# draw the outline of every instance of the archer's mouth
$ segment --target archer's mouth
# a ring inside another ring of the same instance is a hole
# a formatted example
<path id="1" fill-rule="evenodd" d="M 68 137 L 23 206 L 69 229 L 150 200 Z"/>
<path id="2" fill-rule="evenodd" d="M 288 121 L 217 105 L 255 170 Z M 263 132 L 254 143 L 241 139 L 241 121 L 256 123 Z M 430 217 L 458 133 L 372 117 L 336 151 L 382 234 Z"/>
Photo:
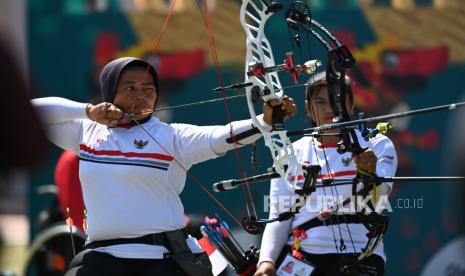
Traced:
<path id="1" fill-rule="evenodd" d="M 139 113 L 144 112 L 148 110 L 153 110 L 149 108 L 148 109 L 147 105 L 135 105 L 129 110 L 130 112 L 128 113 Z"/>
<path id="2" fill-rule="evenodd" d="M 324 122 L 328 124 L 333 123 L 334 116 L 328 116 L 324 117 Z"/>

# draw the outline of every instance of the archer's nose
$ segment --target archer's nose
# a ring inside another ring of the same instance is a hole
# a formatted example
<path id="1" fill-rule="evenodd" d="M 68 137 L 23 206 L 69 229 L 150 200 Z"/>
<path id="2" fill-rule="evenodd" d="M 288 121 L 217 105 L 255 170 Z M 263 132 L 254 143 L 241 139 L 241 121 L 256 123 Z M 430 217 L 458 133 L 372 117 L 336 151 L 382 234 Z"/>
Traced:
<path id="1" fill-rule="evenodd" d="M 146 96 L 142 89 L 139 89 L 135 91 L 133 97 L 134 100 L 145 100 Z"/>
<path id="2" fill-rule="evenodd" d="M 326 116 L 333 116 L 334 114 L 334 113 L 331 107 L 329 106 L 331 105 L 325 105 L 323 108 L 323 112 L 325 115 Z"/>

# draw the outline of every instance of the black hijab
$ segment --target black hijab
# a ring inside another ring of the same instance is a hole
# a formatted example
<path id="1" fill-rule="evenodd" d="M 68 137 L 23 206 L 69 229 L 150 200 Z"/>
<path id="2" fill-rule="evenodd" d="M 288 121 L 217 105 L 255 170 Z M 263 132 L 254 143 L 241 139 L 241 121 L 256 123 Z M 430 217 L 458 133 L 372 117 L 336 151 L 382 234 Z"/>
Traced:
<path id="1" fill-rule="evenodd" d="M 116 90 L 118 83 L 120 77 L 123 71 L 130 65 L 140 65 L 146 68 L 151 75 L 153 80 L 158 94 L 158 77 L 157 73 L 155 69 L 152 65 L 145 61 L 137 58 L 131 57 L 123 57 L 114 60 L 105 65 L 100 74 L 100 81 L 102 97 L 105 102 L 113 103 L 116 94 Z M 154 109 L 157 102 L 155 102 Z M 158 95 L 157 98 L 158 101 Z"/>

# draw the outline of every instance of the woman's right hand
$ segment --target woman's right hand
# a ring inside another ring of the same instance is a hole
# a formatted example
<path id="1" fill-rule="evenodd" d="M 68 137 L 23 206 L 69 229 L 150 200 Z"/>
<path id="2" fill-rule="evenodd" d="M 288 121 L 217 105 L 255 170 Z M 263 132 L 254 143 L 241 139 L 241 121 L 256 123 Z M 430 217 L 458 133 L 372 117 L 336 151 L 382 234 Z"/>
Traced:
<path id="1" fill-rule="evenodd" d="M 255 276 L 275 276 L 276 274 L 276 272 L 274 264 L 270 262 L 266 261 L 260 263 L 254 275 Z"/>
<path id="2" fill-rule="evenodd" d="M 86 108 L 86 113 L 89 119 L 90 119 L 104 125 L 111 126 L 115 127 L 121 124 L 130 123 L 130 118 L 125 114 L 126 113 L 111 103 L 104 102 L 96 105 L 88 104 Z"/>

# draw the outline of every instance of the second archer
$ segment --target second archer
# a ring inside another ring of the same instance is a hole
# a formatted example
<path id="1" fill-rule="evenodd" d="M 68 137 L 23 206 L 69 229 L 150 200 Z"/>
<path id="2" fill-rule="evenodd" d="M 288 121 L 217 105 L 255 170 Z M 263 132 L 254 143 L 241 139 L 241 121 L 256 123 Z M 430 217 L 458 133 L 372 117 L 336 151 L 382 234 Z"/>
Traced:
<path id="1" fill-rule="evenodd" d="M 351 184 L 340 185 L 331 184 L 318 187 L 309 200 L 291 220 L 267 224 L 263 235 L 259 263 L 256 275 L 276 275 L 281 264 L 291 262 L 295 263 L 302 262 L 308 271 L 313 270 L 312 275 L 357 275 L 361 274 L 384 275 L 385 259 L 382 241 L 373 248 L 369 243 L 366 229 L 363 223 L 366 216 L 359 214 L 345 213 L 340 210 L 322 219 L 325 211 L 337 199 L 350 197 L 354 192 Z M 358 131 L 356 132 L 361 147 L 367 150 L 357 154 L 347 152 L 340 154 L 337 149 L 341 139 L 339 135 L 330 135 L 335 130 L 328 130 L 318 138 L 307 136 L 293 143 L 299 162 L 322 166 L 320 179 L 331 179 L 339 177 L 394 176 L 397 168 L 397 156 L 392 142 L 385 136 L 379 134 L 368 141 L 364 140 Z M 306 92 L 306 103 L 307 115 L 314 125 L 331 124 L 336 115 L 330 103 L 327 82 L 325 73 L 319 73 L 309 80 Z M 270 194 L 270 220 L 294 203 L 287 201 L 288 205 L 283 206 L 282 197 L 292 198 L 294 194 L 286 188 L 281 179 L 275 179 L 271 181 Z M 350 77 L 345 76 L 346 95 L 344 103 L 335 102 L 339 105 L 344 105 L 349 114 L 353 114 L 354 102 Z M 393 183 L 381 183 L 376 190 L 378 195 L 389 193 Z M 300 180 L 305 178 L 300 175 L 292 175 Z M 335 89 L 344 89 L 338 85 Z M 365 250 L 367 256 L 362 255 Z"/>

